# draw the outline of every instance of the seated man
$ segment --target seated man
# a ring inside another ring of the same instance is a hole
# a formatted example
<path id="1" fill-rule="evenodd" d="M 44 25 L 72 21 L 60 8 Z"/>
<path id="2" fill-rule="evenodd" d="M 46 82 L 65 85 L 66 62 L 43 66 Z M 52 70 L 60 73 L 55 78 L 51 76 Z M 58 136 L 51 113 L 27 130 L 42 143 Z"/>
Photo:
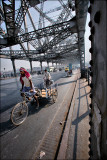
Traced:
<path id="1" fill-rule="evenodd" d="M 20 95 L 24 96 L 23 92 L 24 93 L 25 92 L 29 92 L 30 90 L 30 95 L 33 95 L 37 103 L 37 108 L 39 108 L 39 103 L 37 95 L 36 97 L 36 93 L 34 87 L 34 86 L 31 79 L 32 78 L 29 72 L 27 72 L 25 68 L 21 67 L 20 70 L 20 75 L 21 73 L 20 77 L 20 81 L 22 85 L 22 90 L 21 88 L 22 94 Z M 29 96 L 28 98 L 30 99 Z"/>

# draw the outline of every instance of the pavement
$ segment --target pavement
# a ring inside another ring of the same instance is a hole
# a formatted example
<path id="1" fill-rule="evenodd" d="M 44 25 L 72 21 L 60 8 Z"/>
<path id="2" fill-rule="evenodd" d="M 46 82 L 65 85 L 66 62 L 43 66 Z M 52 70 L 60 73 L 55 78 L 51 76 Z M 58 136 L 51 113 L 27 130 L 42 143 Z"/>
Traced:
<path id="1" fill-rule="evenodd" d="M 72 160 L 79 159 L 85 159 L 83 160 L 89 159 L 89 153 L 88 155 L 89 149 L 89 128 L 90 130 L 89 121 L 89 117 L 90 109 L 89 111 L 90 97 L 89 99 L 90 88 L 87 83 L 86 79 L 80 79 L 80 73 L 78 72 L 76 73 L 70 77 L 66 78 L 63 83 L 59 83 L 58 97 L 58 101 L 54 104 L 59 106 L 50 126 L 49 127 L 35 153 L 32 158 L 33 159 L 62 159 L 60 160 L 67 159 L 74 159 Z M 63 100 L 62 98 L 61 100 L 60 93 L 65 92 Z"/>
<path id="2" fill-rule="evenodd" d="M 90 136 L 89 131 L 90 127 L 89 122 L 89 114 L 90 112 L 89 105 L 91 101 L 90 96 L 89 98 L 90 88 L 87 83 L 86 79 L 78 79 L 75 91 L 71 105 L 67 121 L 61 144 L 57 159 L 70 159 L 77 160 L 75 159 L 85 160 L 89 159 L 89 138 Z"/>

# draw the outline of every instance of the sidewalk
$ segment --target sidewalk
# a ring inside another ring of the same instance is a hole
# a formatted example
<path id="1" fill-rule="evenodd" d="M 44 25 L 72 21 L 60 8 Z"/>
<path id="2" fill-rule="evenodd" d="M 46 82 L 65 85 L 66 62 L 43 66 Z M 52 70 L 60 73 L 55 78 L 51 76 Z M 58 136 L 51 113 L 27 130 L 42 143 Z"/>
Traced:
<path id="1" fill-rule="evenodd" d="M 88 148 L 89 142 L 89 128 L 90 130 L 89 121 L 89 108 L 90 100 L 89 96 L 90 88 L 87 84 L 86 80 L 84 79 L 80 79 L 77 81 L 77 85 L 76 87 L 74 96 L 72 101 L 71 106 L 68 117 L 67 123 L 65 129 L 60 147 L 60 148 L 57 159 L 61 159 L 84 160 L 82 159 L 87 160 L 89 159 L 89 153 L 88 155 L 89 150 L 89 146 Z"/>

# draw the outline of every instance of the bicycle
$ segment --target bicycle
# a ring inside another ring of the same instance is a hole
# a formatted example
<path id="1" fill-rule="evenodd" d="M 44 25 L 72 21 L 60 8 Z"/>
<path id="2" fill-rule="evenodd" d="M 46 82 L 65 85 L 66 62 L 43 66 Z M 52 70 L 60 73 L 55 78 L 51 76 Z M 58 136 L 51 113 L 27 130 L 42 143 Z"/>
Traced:
<path id="1" fill-rule="evenodd" d="M 23 123 L 26 119 L 28 115 L 28 107 L 27 103 L 31 101 L 31 100 L 28 100 L 28 93 L 30 94 L 30 92 L 25 92 L 24 91 L 23 101 L 18 103 L 19 104 L 16 104 L 12 110 L 11 115 L 11 120 L 14 125 L 17 126 Z M 53 87 L 42 89 L 35 88 L 36 93 L 38 97 L 38 99 L 40 99 L 44 98 L 50 100 L 50 98 L 53 102 L 54 104 L 56 100 L 58 95 L 57 86 L 57 84 L 53 85 L 51 86 Z M 31 97 L 32 100 L 32 97 L 34 102 L 35 100 L 33 96 L 32 96 Z"/>
<path id="2" fill-rule="evenodd" d="M 33 99 L 34 102 L 34 97 L 32 96 L 30 96 L 30 92 L 24 92 L 23 94 L 23 98 L 22 102 L 20 102 L 14 106 L 13 110 L 12 108 L 11 116 L 11 120 L 13 124 L 17 126 L 18 125 L 22 124 L 24 122 L 28 115 L 28 107 L 27 103 L 31 101 Z M 39 90 L 35 89 L 39 94 L 40 92 L 40 90 L 38 89 Z M 30 97 L 31 99 L 29 101 L 27 97 Z"/>

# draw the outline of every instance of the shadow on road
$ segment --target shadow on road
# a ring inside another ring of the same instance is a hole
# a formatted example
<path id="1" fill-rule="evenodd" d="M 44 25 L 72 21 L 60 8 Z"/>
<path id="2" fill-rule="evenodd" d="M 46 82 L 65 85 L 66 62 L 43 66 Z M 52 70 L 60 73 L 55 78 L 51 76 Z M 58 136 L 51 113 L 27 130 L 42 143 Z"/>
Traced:
<path id="1" fill-rule="evenodd" d="M 13 125 L 10 119 L 9 120 L 4 122 L 0 123 L 0 137 L 6 134 L 16 128 L 18 126 Z"/>
<path id="2" fill-rule="evenodd" d="M 71 83 L 76 82 L 76 79 L 75 81 L 71 81 L 62 83 L 59 83 L 58 86 L 65 85 Z"/>
<path id="3" fill-rule="evenodd" d="M 49 99 L 43 98 L 45 99 L 40 99 L 39 102 L 39 109 L 36 109 L 37 105 L 35 101 L 35 103 L 30 102 L 32 103 L 29 105 L 29 109 L 28 116 L 29 116 L 38 112 L 43 108 L 46 108 L 51 106 L 54 102 L 53 103 L 51 99 Z"/>
<path id="4" fill-rule="evenodd" d="M 53 103 L 51 99 L 49 100 L 48 98 L 48 101 L 45 97 L 45 99 L 40 99 L 39 102 L 40 106 L 39 109 L 36 109 L 37 105 L 35 101 L 35 103 L 30 102 L 28 105 L 28 116 L 33 115 L 31 114 L 36 114 L 38 112 L 43 108 L 46 108 L 51 106 L 54 102 Z M 8 133 L 17 127 L 19 126 L 15 126 L 11 121 L 11 119 L 8 120 L 4 122 L 1 122 L 0 125 L 0 137 Z"/>

